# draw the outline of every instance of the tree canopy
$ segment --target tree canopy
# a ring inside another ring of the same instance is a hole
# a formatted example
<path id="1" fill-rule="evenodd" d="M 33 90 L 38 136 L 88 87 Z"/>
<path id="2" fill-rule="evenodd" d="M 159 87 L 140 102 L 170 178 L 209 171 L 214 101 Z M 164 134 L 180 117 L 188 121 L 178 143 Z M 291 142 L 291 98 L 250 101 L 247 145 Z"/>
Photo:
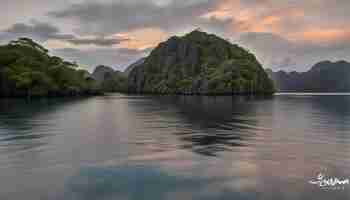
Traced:
<path id="1" fill-rule="evenodd" d="M 59 57 L 49 55 L 48 50 L 39 44 L 28 38 L 19 38 L 18 40 L 12 41 L 6 45 L 0 46 L 0 96 L 58 96 L 81 95 L 94 94 L 98 93 L 98 89 L 94 80 L 89 78 L 89 74 L 87 71 L 79 69 L 77 63 L 66 61 Z"/>

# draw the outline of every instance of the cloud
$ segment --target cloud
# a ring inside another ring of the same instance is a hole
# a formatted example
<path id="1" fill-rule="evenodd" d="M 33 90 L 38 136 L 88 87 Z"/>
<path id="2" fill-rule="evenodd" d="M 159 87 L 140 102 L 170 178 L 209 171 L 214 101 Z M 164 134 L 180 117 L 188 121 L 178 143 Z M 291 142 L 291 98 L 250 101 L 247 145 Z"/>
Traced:
<path id="1" fill-rule="evenodd" d="M 111 46 L 122 43 L 122 42 L 129 41 L 129 39 L 125 38 L 76 38 L 72 39 L 69 39 L 66 41 L 75 45 L 88 45 L 105 46 Z"/>
<path id="2" fill-rule="evenodd" d="M 350 29 L 343 28 L 341 29 L 320 29 L 316 28 L 314 29 L 308 29 L 297 33 L 291 34 L 291 38 L 298 41 L 308 42 L 317 43 L 328 44 L 340 42 L 350 42 Z"/>
<path id="3" fill-rule="evenodd" d="M 138 29 L 134 31 L 120 33 L 119 35 L 124 37 L 129 38 L 129 40 L 122 43 L 119 46 L 123 48 L 134 49 L 144 49 L 153 47 L 157 46 L 160 42 L 162 42 L 166 40 L 170 37 L 167 33 L 159 29 L 155 28 L 148 28 L 144 29 Z"/>
<path id="4" fill-rule="evenodd" d="M 59 19 L 73 20 L 74 21 L 79 22 L 80 26 L 75 30 L 81 34 L 112 34 L 118 32 L 132 31 L 136 29 L 157 27 L 163 30 L 170 31 L 177 31 L 178 29 L 185 28 L 188 26 L 196 26 L 197 18 L 215 7 L 216 3 L 215 1 L 207 0 L 195 0 L 184 2 L 186 1 L 168 1 L 168 3 L 159 4 L 160 1 L 151 1 L 116 1 L 105 3 L 92 2 L 88 3 L 74 4 L 64 10 L 50 12 L 49 16 Z"/>
<path id="5" fill-rule="evenodd" d="M 32 20 L 30 24 L 18 23 L 14 24 L 10 27 L 9 28 L 4 30 L 3 32 L 14 35 L 15 36 L 29 36 L 34 37 L 37 39 L 47 41 L 45 40 L 52 39 L 61 39 L 65 40 L 74 38 L 74 35 L 68 34 L 64 34 L 60 33 L 60 31 L 56 26 L 46 23 L 41 22 L 34 20 Z"/>
<path id="6" fill-rule="evenodd" d="M 232 40 L 239 38 L 238 42 L 255 53 L 264 66 L 271 68 L 304 71 L 314 63 L 323 60 L 345 60 L 349 59 L 350 31 L 348 27 L 350 5 L 348 0 L 312 0 L 308 1 L 288 0 L 177 0 L 71 0 L 52 2 L 41 0 L 29 0 L 24 3 L 19 0 L 7 1 L 7 7 L 0 8 L 1 14 L 7 17 L 0 18 L 0 28 L 7 31 L 0 32 L 0 42 L 22 36 L 27 36 L 42 42 L 50 43 L 49 47 L 54 49 L 63 47 L 78 48 L 79 52 L 76 57 L 83 61 L 90 59 L 89 63 L 94 63 L 91 58 L 82 58 L 87 54 L 93 58 L 92 51 L 98 51 L 99 61 L 109 63 L 126 63 L 128 59 L 133 59 L 139 52 L 133 52 L 127 60 L 125 56 L 115 55 L 133 49 L 139 51 L 155 47 L 160 42 L 165 40 L 173 35 L 181 35 L 200 26 L 204 30 Z M 33 21 L 27 21 L 28 15 L 47 22 Z M 112 47 L 122 49 L 119 51 L 111 50 Z M 84 48 L 95 48 L 88 51 Z"/>
<path id="7" fill-rule="evenodd" d="M 214 33 L 227 36 L 227 37 L 232 36 L 232 31 L 234 28 L 235 27 L 231 27 L 236 23 L 237 23 L 234 19 L 230 18 L 225 19 L 221 19 L 215 16 L 211 16 L 207 18 L 202 18 L 198 20 L 198 24 L 199 24 L 201 28 L 207 31 L 214 32 Z"/>
<path id="8" fill-rule="evenodd" d="M 54 49 L 50 54 L 63 57 L 68 60 L 73 61 L 79 61 L 79 64 L 83 66 L 86 70 L 92 71 L 96 65 L 105 65 L 110 66 L 118 70 L 123 70 L 130 64 L 134 62 L 140 58 L 145 56 L 149 54 L 150 49 L 141 50 L 124 48 L 114 48 L 92 49 L 87 49 L 65 48 L 60 49 Z"/>
<path id="9" fill-rule="evenodd" d="M 34 20 L 33 20 L 28 24 L 22 23 L 18 23 L 14 24 L 10 27 L 2 31 L 2 34 L 0 34 L 0 39 L 6 39 L 11 40 L 20 37 L 30 37 L 42 42 L 45 42 L 49 40 L 59 40 L 67 42 L 74 45 L 84 45 L 107 46 L 111 46 L 116 45 L 129 40 L 128 38 L 119 36 L 107 37 L 94 36 L 92 37 L 79 37 L 75 35 L 71 34 L 62 34 L 59 28 L 51 24 Z"/>
<path id="10" fill-rule="evenodd" d="M 295 41 L 289 40 L 276 34 L 268 33 L 246 33 L 241 35 L 241 36 L 237 42 L 257 54 L 258 59 L 263 63 L 264 67 L 273 69 L 274 70 L 278 70 L 282 69 L 288 71 L 306 71 L 313 65 L 320 61 L 327 60 L 335 61 L 341 59 L 350 60 L 350 40 L 343 40 L 340 42 L 326 43 L 312 43 Z"/>
<path id="11" fill-rule="evenodd" d="M 289 39 L 307 40 L 313 37 L 309 37 L 316 34 L 314 30 L 327 30 L 327 32 L 318 34 L 312 41 L 332 40 L 343 33 L 332 34 L 335 30 L 339 32 L 347 23 L 346 17 L 344 12 L 350 7 L 346 0 L 337 0 L 337 6 L 325 0 L 311 1 L 289 1 L 267 0 L 193 0 L 189 1 L 159 0 L 147 0 L 141 1 L 131 0 L 119 0 L 117 1 L 87 1 L 80 3 L 71 5 L 63 9 L 50 12 L 48 15 L 56 19 L 65 20 L 79 24 L 75 31 L 80 34 L 94 35 L 99 34 L 106 35 L 122 32 L 134 31 L 138 29 L 153 28 L 158 28 L 164 31 L 174 33 L 196 27 L 201 27 L 219 34 L 227 35 L 248 32 L 268 32 L 281 35 Z M 323 10 L 327 8 L 333 15 L 325 15 Z"/>

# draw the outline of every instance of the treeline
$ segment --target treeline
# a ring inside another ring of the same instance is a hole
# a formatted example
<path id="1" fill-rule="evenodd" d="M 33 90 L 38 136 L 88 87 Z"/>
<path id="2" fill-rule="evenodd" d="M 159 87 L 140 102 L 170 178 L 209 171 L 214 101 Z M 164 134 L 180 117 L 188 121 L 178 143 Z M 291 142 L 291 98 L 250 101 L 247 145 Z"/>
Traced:
<path id="1" fill-rule="evenodd" d="M 86 70 L 79 69 L 77 63 L 68 62 L 59 57 L 49 55 L 48 50 L 28 38 L 20 38 L 19 40 L 13 41 L 6 45 L 0 46 L 0 96 L 5 97 L 18 97 L 49 96 L 68 96 L 91 95 L 99 94 L 100 92 L 96 82 Z"/>

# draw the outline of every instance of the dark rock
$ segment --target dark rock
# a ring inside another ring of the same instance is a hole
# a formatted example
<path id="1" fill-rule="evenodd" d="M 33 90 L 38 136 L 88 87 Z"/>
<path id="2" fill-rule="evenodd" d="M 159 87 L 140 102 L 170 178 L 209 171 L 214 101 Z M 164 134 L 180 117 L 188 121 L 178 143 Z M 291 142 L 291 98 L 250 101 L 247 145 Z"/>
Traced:
<path id="1" fill-rule="evenodd" d="M 123 73 L 126 75 L 124 76 L 128 76 L 133 69 L 138 66 L 142 64 L 143 64 L 146 59 L 147 58 L 142 58 L 140 59 L 134 63 L 128 66 Z"/>
<path id="2" fill-rule="evenodd" d="M 274 82 L 277 90 L 281 92 L 350 92 L 350 63 L 343 61 L 333 62 L 327 61 L 323 61 L 314 65 L 309 71 L 305 72 L 292 72 L 288 73 L 283 71 L 273 72 L 271 70 L 267 70 L 267 72 Z"/>
<path id="3" fill-rule="evenodd" d="M 92 76 L 97 83 L 100 89 L 105 92 L 125 92 L 127 87 L 126 88 L 127 79 L 126 75 L 124 73 L 117 70 L 116 71 L 110 67 L 101 65 L 96 67 L 92 75 Z"/>
<path id="4" fill-rule="evenodd" d="M 97 66 L 92 74 L 92 77 L 96 80 L 98 84 L 101 84 L 103 81 L 106 74 L 107 73 L 114 73 L 114 69 L 111 68 L 111 67 L 100 65 L 101 66 Z"/>

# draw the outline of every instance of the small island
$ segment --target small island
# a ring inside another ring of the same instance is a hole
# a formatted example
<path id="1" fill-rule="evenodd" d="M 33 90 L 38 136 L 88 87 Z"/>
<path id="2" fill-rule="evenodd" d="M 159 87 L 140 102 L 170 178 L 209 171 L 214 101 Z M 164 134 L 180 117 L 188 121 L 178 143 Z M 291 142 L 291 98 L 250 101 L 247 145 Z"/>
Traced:
<path id="1" fill-rule="evenodd" d="M 0 97 L 50 97 L 75 96 L 96 95 L 101 93 L 95 81 L 86 70 L 79 69 L 77 63 L 68 62 L 59 57 L 49 55 L 48 50 L 28 38 L 21 38 L 15 41 L 11 41 L 8 45 L 0 46 Z"/>

